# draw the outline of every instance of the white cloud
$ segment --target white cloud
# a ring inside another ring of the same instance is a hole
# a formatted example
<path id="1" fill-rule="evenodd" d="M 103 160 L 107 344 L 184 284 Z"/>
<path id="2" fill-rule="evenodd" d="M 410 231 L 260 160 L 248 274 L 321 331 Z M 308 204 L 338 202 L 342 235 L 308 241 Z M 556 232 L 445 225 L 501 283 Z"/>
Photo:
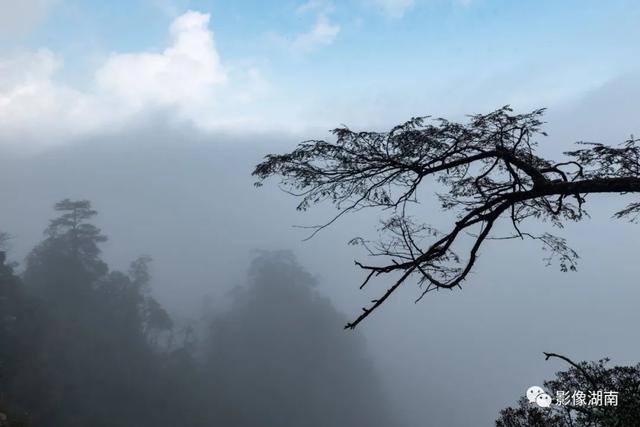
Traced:
<path id="1" fill-rule="evenodd" d="M 375 6 L 381 9 L 384 14 L 391 17 L 396 18 L 402 17 L 406 11 L 410 8 L 414 6 L 415 0 L 372 0 Z"/>
<path id="2" fill-rule="evenodd" d="M 29 33 L 46 15 L 50 8 L 53 4 L 55 0 L 0 0 L 0 38 L 7 38 L 20 37 Z"/>
<path id="3" fill-rule="evenodd" d="M 385 15 L 391 18 L 401 18 L 410 9 L 416 5 L 416 0 L 365 0 L 365 2 L 381 11 Z M 446 0 L 454 6 L 462 7 L 465 8 L 470 7 L 475 0 Z M 443 1 L 441 0 L 428 0 L 434 2 Z"/>
<path id="4" fill-rule="evenodd" d="M 59 60 L 49 50 L 43 49 L 32 53 L 27 53 L 17 54 L 7 58 L 0 59 L 0 91 L 6 91 L 12 88 L 16 88 L 21 85 L 26 86 L 46 80 L 60 65 Z"/>
<path id="5" fill-rule="evenodd" d="M 89 117 L 79 117 L 84 106 L 88 104 L 91 99 L 81 93 L 70 88 L 56 84 L 53 80 L 54 73 L 62 64 L 61 59 L 48 50 L 44 49 L 35 52 L 16 54 L 9 58 L 0 59 L 0 135 L 27 140 L 34 135 L 45 129 L 50 132 L 65 131 L 72 125 L 72 129 L 79 129 L 87 127 L 90 122 Z"/>
<path id="6" fill-rule="evenodd" d="M 113 53 L 96 69 L 93 82 L 87 90 L 81 90 L 59 83 L 55 76 L 62 66 L 62 59 L 49 50 L 43 49 L 33 52 L 24 52 L 0 59 L 0 145 L 19 144 L 23 141 L 41 145 L 48 144 L 123 124 L 137 116 L 159 110 L 170 109 L 178 120 L 190 120 L 203 127 L 224 125 L 225 121 L 236 123 L 245 119 L 231 115 L 241 108 L 231 108 L 254 102 L 270 92 L 269 83 L 255 66 L 235 67 L 230 71 L 222 62 L 215 47 L 213 32 L 208 28 L 209 15 L 190 11 L 175 19 L 170 28 L 171 41 L 169 46 L 160 52 Z"/>
<path id="7" fill-rule="evenodd" d="M 104 94 L 119 98 L 129 108 L 141 108 L 146 106 L 189 105 L 206 101 L 210 95 L 213 88 L 227 81 L 227 77 L 214 45 L 213 33 L 208 30 L 209 16 L 196 12 L 188 12 L 175 20 L 171 25 L 172 45 L 161 53 L 113 54 L 97 72 L 96 77 L 98 88 Z"/>
<path id="8" fill-rule="evenodd" d="M 314 24 L 308 31 L 297 34 L 291 37 L 286 37 L 276 33 L 270 34 L 271 38 L 277 43 L 295 52 L 299 52 L 303 53 L 311 51 L 320 46 L 326 46 L 332 44 L 337 37 L 341 29 L 339 25 L 331 22 L 328 16 L 333 12 L 334 8 L 333 4 L 325 0 L 311 0 L 300 5 L 296 10 L 298 14 L 303 14 L 311 12 L 315 12 L 316 16 Z"/>
<path id="9" fill-rule="evenodd" d="M 326 0 L 310 0 L 305 3 L 301 4 L 297 9 L 297 13 L 305 13 L 311 11 L 319 11 L 322 13 L 329 13 L 333 11 L 335 6 Z"/>
<path id="10" fill-rule="evenodd" d="M 299 34 L 291 41 L 291 47 L 293 50 L 306 52 L 311 50 L 320 45 L 330 45 L 336 38 L 340 30 L 340 26 L 336 24 L 332 24 L 327 17 L 321 14 L 317 18 L 315 23 L 311 30 L 307 32 Z"/>

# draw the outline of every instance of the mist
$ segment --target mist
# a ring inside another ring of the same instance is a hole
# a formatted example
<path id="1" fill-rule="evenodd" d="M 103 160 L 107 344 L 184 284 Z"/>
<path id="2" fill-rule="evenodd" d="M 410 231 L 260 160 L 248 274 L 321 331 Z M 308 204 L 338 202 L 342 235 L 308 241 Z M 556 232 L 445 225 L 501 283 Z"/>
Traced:
<path id="1" fill-rule="evenodd" d="M 419 283 L 408 281 L 353 330 L 344 329 L 391 286 L 392 276 L 376 276 L 361 289 L 366 274 L 355 262 L 379 262 L 351 239 L 377 239 L 386 210 L 370 208 L 353 211 L 314 234 L 338 213 L 330 199 L 301 211 L 300 200 L 273 176 L 258 187 L 252 173 L 268 154 L 289 153 L 305 140 L 336 140 L 330 129 L 345 126 L 355 131 L 386 132 L 413 117 L 430 116 L 466 123 L 472 114 L 487 114 L 509 104 L 518 115 L 546 107 L 536 153 L 546 159 L 559 160 L 580 141 L 617 145 L 640 133 L 640 77 L 636 41 L 640 11 L 633 2 L 591 2 L 397 1 L 203 2 L 196 0 L 113 2 L 28 0 L 18 3 L 0 1 L 0 369 L 0 427 L 153 426 L 308 427 L 458 427 L 494 425 L 502 410 L 524 401 L 524 408 L 540 414 L 544 409 L 522 400 L 530 386 L 540 386 L 569 365 L 542 352 L 558 353 L 580 362 L 609 358 L 612 366 L 630 366 L 640 362 L 638 224 L 614 218 L 637 194 L 589 194 L 585 218 L 558 226 L 531 217 L 522 223 L 530 233 L 553 232 L 578 252 L 577 271 L 562 272 L 537 240 L 486 240 L 462 288 L 428 293 L 422 300 Z M 417 192 L 420 203 L 411 206 L 411 216 L 436 229 L 447 232 L 454 224 L 454 211 L 444 209 L 437 195 L 443 183 L 427 177 Z M 507 218 L 499 218 L 494 234 L 513 231 Z"/>
<path id="2" fill-rule="evenodd" d="M 341 379 L 352 389 L 344 404 L 364 417 L 373 409 L 354 404 L 373 390 L 361 381 L 379 381 L 380 402 L 386 400 L 393 425 L 489 425 L 500 409 L 510 404 L 531 384 L 539 383 L 562 367 L 543 358 L 542 351 L 555 351 L 588 360 L 609 356 L 617 364 L 633 363 L 640 348 L 632 336 L 640 316 L 634 308 L 640 292 L 635 284 L 638 271 L 633 249 L 639 242 L 627 223 L 610 219 L 615 201 L 605 196 L 592 203 L 589 221 L 567 226 L 562 233 L 582 256 L 577 273 L 561 273 L 556 267 L 545 267 L 539 246 L 534 243 L 492 243 L 486 246 L 472 279 L 462 290 L 433 294 L 414 305 L 418 290 L 406 288 L 353 333 L 340 327 L 385 285 L 360 292 L 361 273 L 354 267 L 353 260 L 366 258 L 359 248 L 346 245 L 353 236 L 370 236 L 377 226 L 377 213 L 365 211 L 345 218 L 308 241 L 309 229 L 293 227 L 321 224 L 334 213 L 330 205 L 304 212 L 296 212 L 296 201 L 275 186 L 253 187 L 252 167 L 267 153 L 289 151 L 298 141 L 290 135 L 269 134 L 250 139 L 227 135 L 208 134 L 188 125 L 168 125 L 156 118 L 141 125 L 29 156 L 4 158 L 0 171 L 0 191 L 5 201 L 0 217 L 1 228 L 13 236 L 8 242 L 9 260 L 18 262 L 17 272 L 25 270 L 25 255 L 43 239 L 42 231 L 56 214 L 51 207 L 61 199 L 90 200 L 99 214 L 92 220 L 109 239 L 101 245 L 105 262 L 114 270 L 126 271 L 129 262 L 141 255 L 149 255 L 152 293 L 178 326 L 191 325 L 200 336 L 209 328 L 203 320 L 203 301 L 207 301 L 208 320 L 223 316 L 241 316 L 236 288 L 246 286 L 248 274 L 263 274 L 249 269 L 256 250 L 287 251 L 316 283 L 312 291 L 336 308 L 335 319 L 328 319 L 324 331 L 338 340 L 313 343 L 333 355 L 356 345 L 365 359 L 353 365 L 368 372 Z M 265 318 L 291 325 L 304 318 L 299 306 L 274 292 Z M 550 113 L 551 142 L 567 145 L 562 139 L 574 126 L 568 108 Z M 422 208 L 432 224 L 446 226 L 447 220 L 436 203 L 423 203 Z M 266 347 L 282 333 L 275 325 L 262 331 Z M 305 387 L 331 388 L 320 375 L 321 384 L 305 383 Z M 239 381 L 238 388 L 260 381 L 254 377 Z M 228 351 L 255 352 L 250 339 L 246 347 Z M 255 392 L 239 388 L 226 398 Z M 318 354 L 318 360 L 306 362 L 309 370 L 324 358 Z M 246 401 L 238 407 L 251 408 Z M 233 328 L 226 339 L 233 340 Z"/>

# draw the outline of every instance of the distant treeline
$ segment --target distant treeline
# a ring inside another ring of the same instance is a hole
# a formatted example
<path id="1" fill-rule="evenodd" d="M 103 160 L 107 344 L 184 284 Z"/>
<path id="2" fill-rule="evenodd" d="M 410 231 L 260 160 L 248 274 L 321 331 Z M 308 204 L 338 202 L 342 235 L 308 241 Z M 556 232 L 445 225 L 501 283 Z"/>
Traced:
<path id="1" fill-rule="evenodd" d="M 90 221 L 96 214 L 89 201 L 63 200 L 55 205 L 56 215 L 45 230 L 44 239 L 29 253 L 20 276 L 0 251 L 0 426 L 63 427 L 137 427 L 180 426 L 268 427 L 387 426 L 400 424 L 394 418 L 367 355 L 362 336 L 341 330 L 345 319 L 314 290 L 315 279 L 300 267 L 289 252 L 257 252 L 245 285 L 236 289 L 230 309 L 220 313 L 210 313 L 202 330 L 175 325 L 170 315 L 152 296 L 148 256 L 135 259 L 127 272 L 112 270 L 101 258 L 99 245 L 107 239 Z"/>

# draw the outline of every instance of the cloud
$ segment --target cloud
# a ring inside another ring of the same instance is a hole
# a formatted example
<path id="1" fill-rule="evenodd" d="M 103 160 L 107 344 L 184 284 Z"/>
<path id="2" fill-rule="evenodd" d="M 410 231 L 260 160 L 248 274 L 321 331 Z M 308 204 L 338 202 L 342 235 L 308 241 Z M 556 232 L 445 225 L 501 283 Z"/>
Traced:
<path id="1" fill-rule="evenodd" d="M 44 129 L 53 133 L 90 126 L 91 118 L 80 113 L 90 101 L 87 96 L 71 88 L 56 84 L 53 79 L 54 74 L 62 65 L 62 60 L 49 50 L 42 49 L 35 52 L 27 52 L 0 59 L 0 137 L 24 140 Z"/>
<path id="2" fill-rule="evenodd" d="M 190 11 L 174 19 L 169 29 L 171 40 L 168 47 L 159 52 L 113 53 L 95 69 L 94 79 L 87 90 L 80 90 L 58 82 L 56 77 L 63 64 L 62 58 L 45 48 L 34 52 L 22 52 L 0 59 L 0 145 L 19 145 L 28 140 L 33 145 L 47 145 L 127 123 L 140 115 L 169 110 L 176 119 L 191 121 L 203 127 L 222 126 L 226 122 L 242 122 L 245 118 L 231 115 L 236 109 L 230 107 L 253 102 L 269 93 L 270 89 L 268 81 L 256 66 L 228 67 L 223 64 L 215 46 L 214 34 L 209 28 L 210 15 Z"/>
<path id="3" fill-rule="evenodd" d="M 393 18 L 398 18 L 402 17 L 407 10 L 414 6 L 416 0 L 369 0 L 386 15 Z"/>
<path id="4" fill-rule="evenodd" d="M 288 37 L 275 33 L 271 33 L 270 36 L 276 43 L 286 47 L 292 51 L 305 53 L 313 50 L 321 46 L 326 46 L 332 44 L 337 37 L 341 29 L 340 25 L 330 22 L 329 15 L 333 12 L 334 8 L 332 3 L 322 0 L 311 0 L 300 5 L 295 11 L 300 14 L 315 12 L 316 16 L 313 26 L 307 31 Z"/>
<path id="5" fill-rule="evenodd" d="M 301 14 L 312 11 L 318 11 L 325 14 L 333 12 L 334 8 L 333 4 L 325 0 L 310 0 L 297 7 L 296 11 Z"/>
<path id="6" fill-rule="evenodd" d="M 39 23 L 45 18 L 52 5 L 54 4 L 55 0 L 0 0 L 0 39 L 20 37 L 27 35 Z"/>
<path id="7" fill-rule="evenodd" d="M 170 28 L 172 39 L 172 45 L 160 53 L 113 54 L 96 73 L 97 88 L 104 93 L 118 98 L 130 108 L 138 109 L 147 106 L 190 105 L 194 102 L 199 103 L 207 100 L 213 88 L 226 82 L 227 76 L 214 45 L 213 34 L 207 27 L 210 19 L 209 15 L 193 12 L 188 12 L 174 20 Z"/>
<path id="8" fill-rule="evenodd" d="M 365 0 L 365 2 L 381 11 L 385 15 L 391 18 L 397 19 L 403 17 L 407 11 L 416 5 L 416 0 Z M 475 0 L 447 0 L 451 5 L 464 8 L 470 7 Z M 431 2 L 437 2 L 442 0 L 428 0 Z"/>
<path id="9" fill-rule="evenodd" d="M 319 15 L 314 25 L 310 31 L 299 34 L 292 40 L 291 47 L 293 50 L 306 52 L 312 50 L 318 46 L 325 45 L 330 45 L 336 38 L 340 30 L 340 26 L 336 24 L 332 24 L 325 15 Z"/>

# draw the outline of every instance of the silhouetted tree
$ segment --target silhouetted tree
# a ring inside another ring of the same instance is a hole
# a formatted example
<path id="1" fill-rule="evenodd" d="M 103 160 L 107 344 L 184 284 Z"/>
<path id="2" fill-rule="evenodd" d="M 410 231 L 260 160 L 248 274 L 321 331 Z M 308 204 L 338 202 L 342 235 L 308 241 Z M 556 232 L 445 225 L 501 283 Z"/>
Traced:
<path id="1" fill-rule="evenodd" d="M 22 282 L 13 272 L 13 266 L 0 256 L 0 426 L 15 427 L 25 427 L 29 425 L 29 411 L 38 404 L 42 394 L 39 387 L 47 386 L 38 365 L 39 357 L 45 350 L 42 345 L 43 332 L 47 322 L 43 307 L 33 298 L 28 295 Z"/>
<path id="2" fill-rule="evenodd" d="M 577 255 L 562 238 L 546 233 L 535 235 L 522 228 L 526 219 L 546 220 L 560 227 L 564 221 L 578 221 L 585 216 L 584 203 L 589 193 L 640 193 L 640 147 L 633 137 L 619 146 L 581 142 L 578 150 L 565 152 L 565 158 L 555 161 L 539 156 L 536 151 L 536 136 L 547 135 L 541 130 L 543 109 L 516 116 L 508 106 L 488 114 L 471 116 L 468 123 L 454 123 L 441 118 L 429 123 L 425 118 L 415 118 L 386 132 L 356 132 L 344 127 L 333 130 L 336 142 L 306 141 L 289 154 L 267 156 L 252 173 L 259 178 L 258 185 L 271 176 L 280 176 L 284 187 L 302 199 L 297 209 L 304 210 L 317 203 L 328 200 L 335 204 L 340 212 L 326 224 L 317 227 L 316 232 L 332 223 L 344 214 L 365 208 L 380 208 L 387 214 L 382 227 L 383 238 L 376 243 L 354 238 L 353 243 L 364 244 L 371 255 L 386 257 L 388 262 L 377 265 L 355 263 L 367 272 L 361 288 L 373 277 L 396 273 L 400 276 L 387 290 L 346 327 L 353 328 L 382 304 L 397 289 L 411 277 L 416 277 L 421 288 L 420 298 L 432 290 L 457 288 L 468 276 L 478 257 L 482 244 L 491 237 L 494 226 L 502 217 L 511 223 L 513 232 L 500 238 L 537 239 L 550 253 L 548 260 L 556 259 L 563 271 L 575 269 Z M 445 210 L 454 211 L 457 215 L 449 231 L 441 232 L 411 217 L 410 204 L 418 201 L 419 189 L 430 184 Z M 615 217 L 635 219 L 640 213 L 640 203 L 635 201 L 616 213 Z M 472 238 L 465 260 L 458 256 L 454 250 L 468 235 Z"/>
<path id="3" fill-rule="evenodd" d="M 545 353 L 547 359 L 557 356 L 570 364 L 570 369 L 556 373 L 556 379 L 544 382 L 545 391 L 553 397 L 553 404 L 548 408 L 542 408 L 524 398 L 520 399 L 518 407 L 510 407 L 502 410 L 496 423 L 496 427 L 623 427 L 640 425 L 640 365 L 625 367 L 607 367 L 608 358 L 594 362 L 584 362 L 576 363 L 566 357 L 552 353 Z M 606 402 L 604 397 L 597 393 L 617 392 L 615 402 Z M 575 399 L 574 393 L 584 393 L 584 401 Z M 562 402 L 557 398 L 560 391 Z"/>
<path id="4" fill-rule="evenodd" d="M 213 322 L 207 360 L 212 381 L 227 401 L 226 412 L 229 419 L 223 420 L 220 425 L 233 426 L 295 427 L 300 426 L 388 426 L 400 424 L 391 418 L 391 412 L 366 353 L 362 336 L 345 336 L 338 327 L 342 319 L 327 299 L 320 296 L 314 289 L 315 279 L 298 264 L 290 252 L 260 252 L 252 262 L 247 285 L 236 289 L 232 308 Z"/>
<path id="5" fill-rule="evenodd" d="M 45 231 L 45 239 L 28 254 L 26 269 L 24 275 L 25 281 L 41 295 L 47 299 L 49 304 L 54 306 L 59 302 L 68 305 L 71 298 L 76 299 L 78 308 L 84 304 L 80 300 L 90 297 L 92 288 L 96 285 L 98 280 L 107 274 L 109 268 L 99 257 L 100 253 L 99 244 L 106 241 L 106 236 L 102 235 L 99 229 L 88 221 L 98 213 L 92 209 L 89 200 L 73 201 L 66 199 L 55 204 L 54 209 L 62 214 L 52 220 Z"/>
<path id="6" fill-rule="evenodd" d="M 107 239 L 90 221 L 97 213 L 88 201 L 73 201 L 66 199 L 54 205 L 60 216 L 52 220 L 45 231 L 45 239 L 28 254 L 24 279 L 31 294 L 44 307 L 39 315 L 46 318 L 45 326 L 37 334 L 25 335 L 33 347 L 26 352 L 27 360 L 13 375 L 13 387 L 9 393 L 24 401 L 34 426 L 99 426 L 127 425 L 150 426 L 178 418 L 175 413 L 185 414 L 182 407 L 165 407 L 155 412 L 148 409 L 160 404 L 165 397 L 174 395 L 172 390 L 158 388 L 155 384 L 174 373 L 164 373 L 165 361 L 151 338 L 151 331 L 170 328 L 171 321 L 167 313 L 150 294 L 149 257 L 141 257 L 132 263 L 128 274 L 110 269 L 100 257 L 99 244 Z M 20 315 L 24 319 L 29 314 L 23 311 Z M 29 400 L 29 394 L 38 398 Z"/>
<path id="7" fill-rule="evenodd" d="M 232 308 L 215 321 L 204 352 L 196 340 L 196 329 L 192 322 L 181 322 L 178 327 L 151 292 L 150 257 L 142 256 L 132 262 L 127 272 L 112 270 L 100 256 L 100 244 L 107 239 L 91 221 L 97 214 L 88 201 L 65 200 L 54 205 L 59 216 L 50 221 L 43 240 L 29 253 L 22 279 L 0 255 L 0 426 L 17 427 L 155 427 L 160 425 L 202 427 L 217 425 L 230 427 L 343 426 L 395 426 L 360 337 L 345 336 L 334 326 L 342 320 L 330 303 L 313 290 L 314 281 L 288 253 L 263 253 L 253 261 L 248 286 L 237 290 Z"/>

